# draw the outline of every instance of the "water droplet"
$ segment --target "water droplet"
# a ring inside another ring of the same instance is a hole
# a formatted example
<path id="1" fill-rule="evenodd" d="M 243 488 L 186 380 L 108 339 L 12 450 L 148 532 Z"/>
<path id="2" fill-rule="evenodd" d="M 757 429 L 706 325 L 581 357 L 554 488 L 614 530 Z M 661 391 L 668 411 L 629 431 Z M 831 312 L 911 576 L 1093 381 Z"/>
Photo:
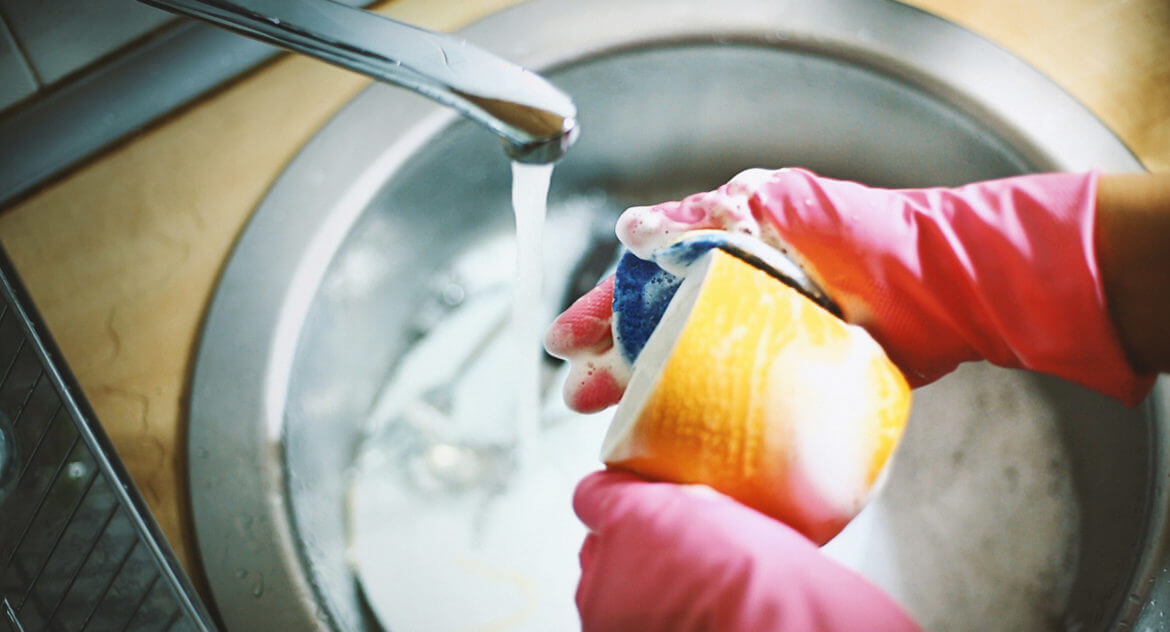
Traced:
<path id="1" fill-rule="evenodd" d="M 444 304 L 451 307 L 455 307 L 463 303 L 466 296 L 466 291 L 463 286 L 456 283 L 449 283 L 441 290 L 441 299 Z"/>
<path id="2" fill-rule="evenodd" d="M 85 476 L 88 472 L 88 467 L 82 462 L 75 461 L 68 464 L 66 468 L 66 473 L 67 477 L 73 480 L 78 480 Z"/>

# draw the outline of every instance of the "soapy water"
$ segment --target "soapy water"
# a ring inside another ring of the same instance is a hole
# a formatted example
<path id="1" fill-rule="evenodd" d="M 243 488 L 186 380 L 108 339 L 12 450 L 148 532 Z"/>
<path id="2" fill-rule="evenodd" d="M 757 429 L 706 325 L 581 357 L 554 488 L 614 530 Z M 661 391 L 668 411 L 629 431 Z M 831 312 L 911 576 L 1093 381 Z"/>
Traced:
<path id="1" fill-rule="evenodd" d="M 564 408 L 557 387 L 544 391 L 540 424 L 527 469 L 516 469 L 509 460 L 510 405 L 482 406 L 510 386 L 504 374 L 512 359 L 507 333 L 508 292 L 497 287 L 471 297 L 434 336 L 494 337 L 460 380 L 455 419 L 484 421 L 482 429 L 466 425 L 460 431 L 472 443 L 497 446 L 497 452 L 475 451 L 470 459 L 456 443 L 437 443 L 422 451 L 403 424 L 379 437 L 365 453 L 351 492 L 351 550 L 366 597 L 389 630 L 497 629 L 502 630 L 574 629 L 578 627 L 573 597 L 578 574 L 576 553 L 585 533 L 568 506 L 572 490 L 581 476 L 599 467 L 596 454 L 610 415 L 581 415 Z M 914 413 L 882 491 L 870 506 L 824 549 L 827 553 L 869 577 L 905 606 L 927 630 L 1015 629 L 1059 630 L 1077 564 L 1078 510 L 1070 479 L 1070 465 L 1057 431 L 1058 418 L 1029 404 L 1031 376 L 983 365 L 971 365 L 918 392 Z M 418 474 L 445 468 L 461 472 L 436 482 Z M 546 380 L 556 386 L 564 380 L 564 368 Z"/>
<path id="2" fill-rule="evenodd" d="M 1079 510 L 1072 481 L 1072 466 L 1059 434 L 1059 420 L 1053 407 L 1038 406 L 1033 376 L 984 364 L 968 364 L 931 386 L 916 391 L 912 415 L 882 491 L 824 550 L 831 556 L 861 572 L 907 608 L 927 631 L 976 630 L 1060 630 L 1076 574 L 1079 536 Z"/>
<path id="3" fill-rule="evenodd" d="M 559 397 L 565 369 L 554 375 L 542 365 L 542 332 L 552 316 L 541 296 L 541 275 L 551 268 L 540 252 L 549 169 L 518 166 L 513 175 L 517 228 L 515 242 L 485 244 L 439 283 L 440 301 L 450 309 L 430 327 L 400 361 L 372 412 L 369 434 L 358 454 L 349 491 L 349 554 L 367 602 L 384 627 L 391 630 L 570 630 L 579 626 L 573 599 L 578 575 L 577 550 L 586 533 L 571 510 L 572 490 L 584 475 L 599 468 L 597 449 L 607 426 L 606 419 L 585 418 L 568 410 Z M 562 255 L 582 246 L 563 243 L 566 237 L 578 241 L 591 230 L 583 218 L 597 217 L 597 199 L 558 208 L 561 223 L 551 245 Z M 511 278 L 490 278 L 493 271 L 508 270 L 508 258 L 516 263 Z M 568 270 L 551 270 L 552 276 L 568 276 Z M 464 279 L 454 290 L 450 279 Z"/>
<path id="4" fill-rule="evenodd" d="M 971 365 L 919 392 L 916 408 L 882 492 L 824 551 L 871 579 L 907 609 L 926 630 L 947 632 L 981 629 L 1059 630 L 1075 574 L 1078 537 L 1078 510 L 1055 418 L 1011 404 L 1028 398 L 1028 376 L 984 365 Z M 596 455 L 610 414 L 584 416 L 567 410 L 555 389 L 545 395 L 535 456 L 524 477 L 508 468 L 500 485 L 422 489 L 405 470 L 406 443 L 370 451 L 351 492 L 352 552 L 366 596 L 383 624 L 390 630 L 570 630 L 579 628 L 573 597 L 578 574 L 576 553 L 585 533 L 568 506 L 572 488 L 582 475 L 599 467 Z M 503 343 L 483 354 L 481 371 L 467 376 L 482 383 L 478 390 L 492 390 L 487 377 L 508 364 L 508 344 Z"/>
<path id="5" fill-rule="evenodd" d="M 381 449 L 368 451 L 350 490 L 351 555 L 366 601 L 387 630 L 571 630 L 579 627 L 573 599 L 578 575 L 577 550 L 586 533 L 569 507 L 572 491 L 578 479 L 598 467 L 594 447 L 600 443 L 606 423 L 596 419 L 581 419 L 551 403 L 543 409 L 545 423 L 532 444 L 533 451 L 521 468 L 475 472 L 481 483 L 452 489 L 448 486 L 421 487 L 403 464 L 412 457 L 406 443 L 391 449 L 392 436 Z M 505 363 L 506 349 L 496 349 L 497 368 Z"/>
<path id="6" fill-rule="evenodd" d="M 540 365 L 539 340 L 550 315 L 540 310 L 541 255 L 526 248 L 539 243 L 542 208 L 517 218 L 518 240 L 484 245 L 463 267 L 474 272 L 498 268 L 519 242 L 515 276 L 442 288 L 451 311 L 430 328 L 400 362 L 372 415 L 371 434 L 359 452 L 349 493 L 350 555 L 365 598 L 384 627 L 391 630 L 569 630 L 579 628 L 573 597 L 579 573 L 577 550 L 586 533 L 571 511 L 571 493 L 579 478 L 601 466 L 596 455 L 612 413 L 585 416 L 567 410 L 559 394 L 566 367 L 554 373 Z M 929 630 L 1012 629 L 1059 630 L 1076 568 L 1078 510 L 1055 416 L 1017 403 L 1031 398 L 1029 375 L 974 364 L 917 393 L 911 420 L 881 494 L 824 550 L 881 586 Z M 589 231 L 583 224 L 568 228 L 550 250 L 570 252 L 569 241 Z M 517 194 L 518 208 L 537 203 L 536 184 Z M 515 183 L 541 176 L 530 172 L 516 175 Z M 586 203 L 580 216 L 592 214 Z"/>

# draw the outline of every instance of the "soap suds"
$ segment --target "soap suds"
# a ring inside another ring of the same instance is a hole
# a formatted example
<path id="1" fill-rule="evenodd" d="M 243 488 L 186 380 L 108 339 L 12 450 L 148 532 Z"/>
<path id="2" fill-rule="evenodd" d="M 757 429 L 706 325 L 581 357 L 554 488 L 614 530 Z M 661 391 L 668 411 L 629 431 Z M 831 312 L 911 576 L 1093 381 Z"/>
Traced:
<path id="1" fill-rule="evenodd" d="M 826 550 L 873 580 L 905 606 L 925 629 L 934 632 L 978 630 L 1058 630 L 1066 608 L 1077 564 L 1079 511 L 1072 483 L 1071 466 L 1060 436 L 1056 411 L 1030 391 L 1029 376 L 983 364 L 967 365 L 932 386 L 916 391 L 915 408 L 883 492 Z"/>

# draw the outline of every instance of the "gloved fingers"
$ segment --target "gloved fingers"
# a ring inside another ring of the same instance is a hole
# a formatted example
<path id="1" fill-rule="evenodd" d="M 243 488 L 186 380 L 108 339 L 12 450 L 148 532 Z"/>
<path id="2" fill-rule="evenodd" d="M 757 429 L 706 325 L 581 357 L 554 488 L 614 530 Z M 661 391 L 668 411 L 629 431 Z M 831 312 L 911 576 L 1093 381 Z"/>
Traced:
<path id="1" fill-rule="evenodd" d="M 809 540 L 791 528 L 706 486 L 650 481 L 630 473 L 608 469 L 587 475 L 577 486 L 573 501 L 574 510 L 585 525 L 595 533 L 611 535 L 627 527 L 632 527 L 631 532 L 622 536 L 633 538 L 646 545 L 666 536 L 672 541 L 672 546 L 681 546 L 690 543 L 700 548 L 714 536 L 726 542 L 736 541 L 747 549 L 766 548 L 765 542 L 790 539 L 809 551 L 817 549 Z M 679 537 L 680 525 L 687 525 L 686 534 Z"/>
<path id="2" fill-rule="evenodd" d="M 888 596 L 854 572 L 825 557 L 813 543 L 789 527 L 706 487 L 647 481 L 626 473 L 609 471 L 590 474 L 578 485 L 573 506 L 590 530 L 581 551 L 582 574 L 576 597 L 584 630 L 710 631 L 715 630 L 917 630 L 913 622 Z"/>
<path id="3" fill-rule="evenodd" d="M 760 227 L 748 202 L 754 183 L 765 180 L 771 172 L 763 169 L 752 169 L 741 173 L 732 181 L 715 191 L 694 194 L 681 200 L 627 209 L 618 219 L 616 233 L 623 244 L 642 259 L 649 259 L 649 254 L 676 240 L 685 232 L 703 229 L 711 229 L 760 236 Z"/>
<path id="4" fill-rule="evenodd" d="M 589 474 L 577 484 L 573 499 L 573 508 L 586 527 L 593 531 L 601 531 L 629 516 L 653 515 L 662 513 L 661 505 L 671 497 L 677 485 L 650 482 L 631 473 L 613 470 L 604 470 Z"/>
<path id="5" fill-rule="evenodd" d="M 590 350 L 602 350 L 613 344 L 611 325 L 614 278 L 611 274 L 594 288 L 579 298 L 554 320 L 545 335 L 545 347 L 550 354 L 563 359 L 571 359 L 575 354 Z"/>
<path id="6" fill-rule="evenodd" d="M 545 346 L 549 353 L 570 361 L 570 373 L 564 388 L 564 398 L 569 407 L 580 412 L 597 412 L 619 401 L 628 381 L 631 368 L 614 346 L 612 309 L 614 280 L 611 276 L 580 298 L 554 320 L 546 335 Z M 761 231 L 748 200 L 759 184 L 769 179 L 773 172 L 761 169 L 753 169 L 744 172 L 717 191 L 692 195 L 683 200 L 627 209 L 619 219 L 616 231 L 624 245 L 642 258 L 649 259 L 651 252 L 691 230 L 716 229 L 755 235 Z"/>
<path id="7" fill-rule="evenodd" d="M 740 173 L 719 189 L 693 198 L 692 206 L 703 206 L 703 212 L 691 211 L 693 217 L 719 218 L 719 223 L 753 235 L 792 258 L 839 306 L 846 321 L 864 327 L 886 351 L 914 388 L 927 384 L 952 370 L 957 363 L 973 356 L 963 352 L 962 341 L 955 342 L 949 328 L 951 320 L 939 305 L 940 299 L 924 281 L 915 250 L 936 233 L 922 210 L 943 204 L 927 194 L 922 200 L 901 192 L 823 177 L 800 167 L 775 170 L 752 169 Z M 936 247 L 950 252 L 948 242 Z"/>
<path id="8" fill-rule="evenodd" d="M 591 474 L 579 484 L 574 500 L 575 510 L 590 529 L 580 553 L 582 575 L 576 597 L 584 631 L 631 630 L 668 632 L 734 629 L 767 629 L 756 626 L 726 626 L 754 604 L 745 603 L 743 589 L 757 553 L 726 537 L 739 526 L 734 517 L 703 510 L 732 500 L 710 491 L 709 499 L 685 486 L 647 481 L 627 473 L 608 471 Z M 775 550 L 770 553 L 783 556 L 783 551 Z M 786 527 L 772 523 L 783 532 Z M 789 531 L 794 538 L 804 539 Z"/>
<path id="9" fill-rule="evenodd" d="M 571 409 L 581 413 L 592 413 L 599 412 L 618 403 L 626 387 L 627 381 L 618 378 L 613 370 L 606 366 L 586 361 L 582 364 L 572 367 L 563 391 L 564 400 Z"/>
<path id="10" fill-rule="evenodd" d="M 708 488 L 697 486 L 685 486 L 674 483 L 651 481 L 630 473 L 617 470 L 604 470 L 587 475 L 578 485 L 575 491 L 573 501 L 574 510 L 585 525 L 592 531 L 601 532 L 623 523 L 637 523 L 641 532 L 655 531 L 655 524 L 661 523 L 669 526 L 671 521 L 690 510 L 688 506 L 703 501 L 703 496 L 736 502 Z"/>
<path id="11" fill-rule="evenodd" d="M 545 347 L 551 355 L 570 361 L 570 371 L 564 386 L 564 399 L 569 407 L 579 412 L 589 413 L 599 411 L 618 402 L 628 380 L 629 369 L 615 348 L 612 331 L 612 309 L 614 277 L 610 276 L 589 292 L 578 299 L 550 325 L 545 337 Z"/>

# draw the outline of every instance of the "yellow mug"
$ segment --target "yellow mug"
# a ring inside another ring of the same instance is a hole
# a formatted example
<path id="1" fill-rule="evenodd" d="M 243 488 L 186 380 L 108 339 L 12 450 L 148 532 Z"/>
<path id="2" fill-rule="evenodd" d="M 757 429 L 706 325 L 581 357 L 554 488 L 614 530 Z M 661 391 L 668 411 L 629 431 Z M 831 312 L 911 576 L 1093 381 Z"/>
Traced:
<path id="1" fill-rule="evenodd" d="M 780 253 L 757 240 L 712 231 L 686 235 L 652 264 L 627 254 L 618 266 L 614 300 L 615 340 L 633 362 L 633 374 L 603 444 L 601 459 L 609 466 L 659 480 L 707 485 L 791 526 L 821 545 L 831 539 L 862 509 L 880 482 L 908 419 L 911 397 L 905 378 L 866 331 L 843 321 L 817 302 L 831 306 L 823 297 L 809 297 L 779 279 L 792 276 L 769 265 Z"/>

